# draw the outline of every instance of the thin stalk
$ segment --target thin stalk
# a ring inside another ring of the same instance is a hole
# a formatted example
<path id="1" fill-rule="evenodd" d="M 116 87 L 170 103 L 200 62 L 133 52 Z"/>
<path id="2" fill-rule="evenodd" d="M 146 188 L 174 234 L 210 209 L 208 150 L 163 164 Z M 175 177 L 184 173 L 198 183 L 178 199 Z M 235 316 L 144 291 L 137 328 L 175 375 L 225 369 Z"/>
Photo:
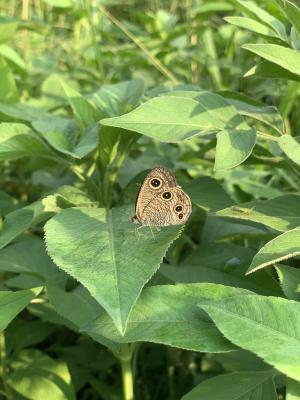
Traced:
<path id="1" fill-rule="evenodd" d="M 22 34 L 22 46 L 24 50 L 24 54 L 23 55 L 26 62 L 29 60 L 30 56 L 30 42 L 28 39 L 28 31 L 27 29 L 23 29 Z M 30 9 L 29 0 L 22 0 L 22 16 L 21 14 L 22 20 L 27 21 L 29 20 Z"/>
<path id="2" fill-rule="evenodd" d="M 101 52 L 100 48 L 101 47 L 97 45 L 97 35 L 94 23 L 93 16 L 93 0 L 86 0 L 86 6 L 88 21 L 89 21 L 90 31 L 91 40 L 94 51 L 95 56 L 96 64 L 100 72 L 102 81 L 104 81 L 104 77 L 105 77 L 103 65 L 100 52 Z"/>
<path id="3" fill-rule="evenodd" d="M 133 388 L 134 384 L 133 383 L 132 358 L 133 354 L 132 348 L 130 344 L 123 344 L 121 347 L 119 358 L 121 365 L 122 376 L 123 390 L 124 400 L 133 400 L 134 398 Z"/>
<path id="4" fill-rule="evenodd" d="M 260 131 L 259 130 L 257 136 L 263 139 L 264 139 L 277 142 L 279 141 L 279 137 L 276 137 Z"/>
<path id="5" fill-rule="evenodd" d="M 127 36 L 144 52 L 152 64 L 168 79 L 174 84 L 178 84 L 179 82 L 175 76 L 161 61 L 151 54 L 151 53 L 138 38 L 131 33 L 126 27 L 107 10 L 103 6 L 99 6 L 101 12 L 114 24 Z"/>
<path id="6" fill-rule="evenodd" d="M 7 384 L 7 373 L 6 356 L 6 352 L 5 333 L 1 331 L 0 336 L 0 380 L 2 380 L 2 385 L 3 391 L 5 394 L 7 400 L 11 400 L 12 398 L 10 389 L 8 385 Z"/>

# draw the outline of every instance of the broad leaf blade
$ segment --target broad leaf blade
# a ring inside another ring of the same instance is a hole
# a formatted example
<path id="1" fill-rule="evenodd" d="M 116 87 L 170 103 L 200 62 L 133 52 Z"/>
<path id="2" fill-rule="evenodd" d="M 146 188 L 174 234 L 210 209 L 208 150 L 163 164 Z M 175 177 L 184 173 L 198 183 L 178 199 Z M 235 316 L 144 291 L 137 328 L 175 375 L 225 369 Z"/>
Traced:
<path id="1" fill-rule="evenodd" d="M 39 294 L 42 288 L 36 288 L 34 289 L 26 290 L 14 292 L 8 291 L 0 291 L 0 332 L 4 330 L 11 321 L 20 312 L 27 306 L 29 302 Z"/>
<path id="2" fill-rule="evenodd" d="M 300 255 L 300 229 L 298 228 L 283 233 L 264 245 L 254 257 L 250 266 L 247 272 L 248 274 L 260 269 L 296 256 Z"/>
<path id="3" fill-rule="evenodd" d="M 295 194 L 288 194 L 264 201 L 255 201 L 234 206 L 216 212 L 215 216 L 229 218 L 233 221 L 238 220 L 250 221 L 268 226 L 269 227 L 282 232 L 298 227 L 300 224 L 300 196 Z"/>
<path id="4" fill-rule="evenodd" d="M 295 300 L 300 302 L 300 269 L 291 267 L 287 265 L 277 265 L 276 268 L 281 285 L 285 295 L 289 299 Z"/>
<path id="5" fill-rule="evenodd" d="M 231 399 L 238 400 L 246 400 L 250 399 L 261 400 L 277 400 L 277 396 L 275 386 L 272 380 L 272 376 L 274 375 L 274 371 L 251 372 L 236 372 L 229 374 L 220 375 L 203 381 L 190 392 L 183 396 L 182 400 L 198 400 L 202 399 L 207 400 L 227 400 Z"/>
<path id="6" fill-rule="evenodd" d="M 293 137 L 289 135 L 284 135 L 279 138 L 279 142 L 278 142 L 280 147 L 287 156 L 295 163 L 299 165 L 300 165 L 300 145 L 298 141 Z"/>
<path id="7" fill-rule="evenodd" d="M 261 357 L 267 362 L 291 378 L 298 380 L 300 379 L 300 332 L 298 328 L 300 325 L 300 303 L 280 298 L 255 295 L 238 295 L 223 299 L 221 302 L 211 302 L 201 306 L 210 316 L 224 335 L 235 344 L 256 354 Z"/>
<path id="8" fill-rule="evenodd" d="M 245 130 L 228 130 L 230 129 L 221 131 L 217 135 L 217 141 L 215 161 L 215 170 L 224 170 L 233 168 L 239 165 L 248 158 L 251 154 L 255 144 L 256 140 L 256 131 L 253 129 Z"/>
<path id="9" fill-rule="evenodd" d="M 112 317 L 120 332 L 124 332 L 129 314 L 139 295 L 142 288 L 158 268 L 162 259 L 171 243 L 179 234 L 181 227 L 176 226 L 163 228 L 152 238 L 149 227 L 144 227 L 140 235 L 136 237 L 135 228 L 128 220 L 132 208 L 120 207 L 107 211 L 103 209 L 74 208 L 63 211 L 46 224 L 46 242 L 49 254 L 57 265 L 83 284 Z"/>
<path id="10" fill-rule="evenodd" d="M 252 293 L 242 289 L 232 288 L 214 284 L 204 283 L 202 284 L 178 285 L 168 285 L 148 287 L 142 293 L 130 316 L 125 334 L 121 336 L 106 314 L 101 314 L 93 321 L 88 325 L 82 329 L 95 338 L 104 336 L 120 343 L 146 342 L 154 342 L 195 351 L 216 352 L 221 352 L 233 350 L 235 348 L 221 336 L 206 315 L 197 311 L 197 305 L 202 302 L 205 304 L 209 299 L 219 299 L 236 294 L 242 295 Z"/>
<path id="11" fill-rule="evenodd" d="M 273 63 L 278 65 L 288 71 L 296 75 L 300 76 L 300 71 L 299 67 L 300 63 L 300 52 L 292 49 L 274 44 L 247 44 L 242 46 L 243 48 L 252 52 Z"/>
<path id="12" fill-rule="evenodd" d="M 175 142 L 190 138 L 195 135 L 219 131 L 225 129 L 247 129 L 247 125 L 234 108 L 229 104 L 220 96 L 214 95 L 208 92 L 199 92 L 196 99 L 181 95 L 176 95 L 164 96 L 151 99 L 131 112 L 119 117 L 104 119 L 100 121 L 102 125 L 117 127 L 135 131 L 155 139 L 166 142 Z"/>

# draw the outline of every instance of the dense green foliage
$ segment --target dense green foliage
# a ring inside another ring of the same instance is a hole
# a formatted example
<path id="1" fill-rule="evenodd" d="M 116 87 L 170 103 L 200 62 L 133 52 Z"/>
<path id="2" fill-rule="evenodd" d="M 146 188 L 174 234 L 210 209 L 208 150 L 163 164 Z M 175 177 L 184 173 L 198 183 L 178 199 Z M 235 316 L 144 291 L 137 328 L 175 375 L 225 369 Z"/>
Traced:
<path id="1" fill-rule="evenodd" d="M 300 15 L 300 0 L 210 0 L 164 0 L 119 2 L 114 0 L 0 0 L 0 399 L 95 400 L 233 400 L 300 400 Z M 148 171 L 159 164 L 172 170 L 193 202 L 193 212 L 186 226 L 173 226 L 150 230 L 146 226 L 138 230 L 130 221 L 139 187 Z"/>

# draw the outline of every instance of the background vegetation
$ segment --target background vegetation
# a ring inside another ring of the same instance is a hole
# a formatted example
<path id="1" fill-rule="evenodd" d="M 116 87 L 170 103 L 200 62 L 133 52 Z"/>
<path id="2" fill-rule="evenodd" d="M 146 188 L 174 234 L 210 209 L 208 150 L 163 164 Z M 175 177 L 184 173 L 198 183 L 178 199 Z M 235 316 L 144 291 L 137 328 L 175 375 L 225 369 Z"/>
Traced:
<path id="1" fill-rule="evenodd" d="M 229 399 L 300 400 L 300 296 L 299 292 L 300 220 L 300 3 L 296 0 L 231 1 L 187 0 L 152 1 L 50 0 L 0 0 L 0 379 L 0 398 L 12 400 L 116 399 L 221 400 Z M 147 228 L 140 229 L 138 236 L 128 218 L 133 215 L 136 194 L 146 173 L 157 165 L 164 165 L 172 170 L 193 201 L 193 213 L 185 227 L 166 227 L 155 232 L 155 241 Z"/>

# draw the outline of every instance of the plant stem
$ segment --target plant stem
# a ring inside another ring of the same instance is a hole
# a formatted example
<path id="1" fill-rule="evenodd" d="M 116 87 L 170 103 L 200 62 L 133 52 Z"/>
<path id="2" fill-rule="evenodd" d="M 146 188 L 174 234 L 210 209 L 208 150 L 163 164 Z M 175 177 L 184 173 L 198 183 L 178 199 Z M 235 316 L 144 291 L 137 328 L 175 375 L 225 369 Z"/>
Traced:
<path id="1" fill-rule="evenodd" d="M 105 76 L 102 61 L 100 46 L 97 45 L 97 34 L 94 22 L 93 15 L 93 0 L 86 0 L 85 6 L 86 4 L 87 15 L 90 27 L 90 33 L 91 41 L 94 51 L 96 65 L 98 69 L 101 76 L 102 81 L 104 81 Z"/>
<path id="2" fill-rule="evenodd" d="M 132 348 L 130 344 L 122 344 L 121 347 L 119 358 L 120 359 L 122 374 L 123 392 L 124 396 L 124 400 L 132 400 L 134 399 L 133 388 L 133 378 L 132 361 L 132 357 L 133 353 Z"/>
<path id="3" fill-rule="evenodd" d="M 9 386 L 7 384 L 7 376 L 6 372 L 7 368 L 6 361 L 6 352 L 5 333 L 1 331 L 0 336 L 0 380 L 2 380 L 2 386 L 7 400 L 11 400 L 12 398 Z"/>
<path id="4" fill-rule="evenodd" d="M 279 141 L 279 137 L 274 136 L 260 131 L 257 131 L 257 136 L 264 139 L 277 142 Z"/>
<path id="5" fill-rule="evenodd" d="M 126 26 L 125 26 L 106 9 L 104 7 L 100 6 L 99 7 L 100 9 L 103 14 L 114 24 L 127 36 L 144 52 L 154 66 L 167 78 L 174 84 L 178 84 L 179 82 L 178 80 L 172 72 L 158 59 L 153 55 L 151 53 L 144 45 L 141 41 L 128 30 Z"/>

